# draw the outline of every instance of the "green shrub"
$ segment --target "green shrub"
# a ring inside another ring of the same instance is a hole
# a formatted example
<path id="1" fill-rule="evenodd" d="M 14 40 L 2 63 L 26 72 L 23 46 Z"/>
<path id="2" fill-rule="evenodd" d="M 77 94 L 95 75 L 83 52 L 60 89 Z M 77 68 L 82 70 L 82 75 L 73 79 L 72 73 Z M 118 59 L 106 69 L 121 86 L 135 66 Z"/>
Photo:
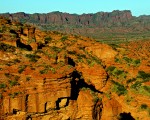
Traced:
<path id="1" fill-rule="evenodd" d="M 20 60 L 16 58 L 15 60 L 14 58 L 14 60 L 15 65 L 16 63 L 20 63 L 21 61 Z"/>
<path id="2" fill-rule="evenodd" d="M 115 71 L 113 70 L 117 67 L 113 66 L 109 66 L 106 71 L 110 72 Z"/>
<path id="3" fill-rule="evenodd" d="M 68 51 L 68 54 L 72 54 L 75 55 L 76 53 L 76 51 Z"/>
<path id="4" fill-rule="evenodd" d="M 0 29 L 0 33 L 3 33 L 3 31 L 4 30 Z"/>
<path id="5" fill-rule="evenodd" d="M 46 69 L 42 69 L 44 70 L 40 70 L 40 74 L 44 74 L 48 73 L 48 70 Z"/>
<path id="6" fill-rule="evenodd" d="M 140 59 L 135 59 L 137 60 L 126 57 L 123 57 L 123 61 L 124 60 L 129 64 L 127 65 L 132 65 L 136 67 L 139 66 L 141 62 Z"/>
<path id="7" fill-rule="evenodd" d="M 113 91 L 116 92 L 119 96 L 122 95 L 128 94 L 127 93 L 127 91 L 125 87 L 121 84 L 113 80 L 112 79 L 113 86 L 114 84 Z"/>
<path id="8" fill-rule="evenodd" d="M 77 56 L 77 57 L 78 60 L 76 61 L 80 62 L 84 62 L 82 57 L 81 56 Z"/>
<path id="9" fill-rule="evenodd" d="M 18 95 L 23 93 L 21 92 L 15 92 L 8 95 L 12 98 L 14 98 Z"/>
<path id="10" fill-rule="evenodd" d="M 125 72 L 122 70 L 116 70 L 115 73 L 116 75 L 120 75 Z"/>
<path id="11" fill-rule="evenodd" d="M 136 81 L 136 78 L 134 78 L 127 80 L 126 84 L 127 83 L 128 84 L 133 82 Z"/>
<path id="12" fill-rule="evenodd" d="M 19 66 L 18 74 L 19 72 L 20 74 L 24 71 L 27 66 L 28 65 L 23 65 Z"/>
<path id="13" fill-rule="evenodd" d="M 51 73 L 56 73 L 56 72 L 55 68 L 51 67 L 50 65 L 46 65 L 45 67 L 46 68 L 40 71 L 41 74 L 45 74 L 48 73 L 49 70 L 53 72 Z"/>
<path id="14" fill-rule="evenodd" d="M 127 71 L 126 73 L 124 70 L 120 70 L 118 69 L 114 66 L 109 66 L 106 71 L 114 76 L 118 78 L 118 77 L 125 78 L 126 78 Z"/>
<path id="15" fill-rule="evenodd" d="M 134 66 L 139 66 L 141 62 L 140 59 L 136 59 L 138 60 L 134 60 L 133 63 Z"/>
<path id="16" fill-rule="evenodd" d="M 150 78 L 150 73 L 146 73 L 143 71 L 139 71 L 138 74 L 137 78 L 138 77 L 143 79 L 147 79 Z"/>
<path id="17" fill-rule="evenodd" d="M 30 81 L 31 77 L 27 76 L 26 79 L 26 81 Z"/>
<path id="18" fill-rule="evenodd" d="M 145 104 L 141 104 L 140 108 L 143 110 L 147 109 L 149 107 Z"/>
<path id="19" fill-rule="evenodd" d="M 50 37 L 46 37 L 44 41 L 45 41 L 46 44 L 50 42 L 51 42 L 52 38 L 49 36 Z"/>
<path id="20" fill-rule="evenodd" d="M 131 88 L 138 90 L 139 86 L 140 88 L 141 86 L 142 85 L 140 81 L 136 81 L 132 86 L 131 84 Z"/>
<path id="21" fill-rule="evenodd" d="M 93 61 L 94 61 L 98 64 L 101 65 L 101 60 L 95 56 L 91 56 Z"/>
<path id="22" fill-rule="evenodd" d="M 132 59 L 127 57 L 123 57 L 123 58 L 127 63 L 131 63 L 132 61 Z"/>
<path id="23" fill-rule="evenodd" d="M 77 56 L 79 56 L 81 58 L 86 58 L 86 55 L 82 54 L 77 54 Z"/>
<path id="24" fill-rule="evenodd" d="M 18 81 L 14 80 L 9 80 L 10 87 L 12 87 L 18 85 L 19 85 Z"/>
<path id="25" fill-rule="evenodd" d="M 146 90 L 149 94 L 150 92 L 150 86 L 143 86 L 144 90 Z"/>
<path id="26" fill-rule="evenodd" d="M 31 62 L 37 62 L 39 58 L 42 58 L 40 56 L 33 54 L 26 54 L 26 57 L 30 59 Z"/>
<path id="27" fill-rule="evenodd" d="M 0 50 L 8 52 L 15 52 L 16 48 L 16 47 L 3 43 L 0 43 Z"/>
<path id="28" fill-rule="evenodd" d="M 36 39 L 34 38 L 29 40 L 28 41 L 28 45 L 32 44 L 30 43 L 36 42 Z"/>
<path id="29" fill-rule="evenodd" d="M 51 49 L 56 52 L 58 53 L 61 52 L 62 49 L 58 47 L 54 46 L 52 46 Z"/>
<path id="30" fill-rule="evenodd" d="M 120 59 L 119 58 L 115 58 L 115 62 L 120 63 Z"/>
<path id="31" fill-rule="evenodd" d="M 6 84 L 5 83 L 1 83 L 0 85 L 0 89 L 5 88 L 6 88 Z"/>
<path id="32" fill-rule="evenodd" d="M 63 36 L 61 39 L 62 42 L 66 41 L 68 38 L 68 36 Z"/>
<path id="33" fill-rule="evenodd" d="M 4 98 L 3 97 L 2 93 L 0 93 L 0 99 Z"/>
<path id="34" fill-rule="evenodd" d="M 5 73 L 5 75 L 7 78 L 11 78 L 12 75 L 9 73 Z"/>

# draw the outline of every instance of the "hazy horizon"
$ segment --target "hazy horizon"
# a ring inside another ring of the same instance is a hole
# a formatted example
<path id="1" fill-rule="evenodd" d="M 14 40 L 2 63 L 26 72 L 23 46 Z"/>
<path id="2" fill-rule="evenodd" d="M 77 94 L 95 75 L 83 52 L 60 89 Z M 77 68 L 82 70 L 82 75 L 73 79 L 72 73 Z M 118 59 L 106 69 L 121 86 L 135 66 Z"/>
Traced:
<path id="1" fill-rule="evenodd" d="M 121 10 L 119 11 L 125 10 L 129 10 L 131 11 L 133 16 L 148 15 L 150 15 L 150 6 L 149 8 L 150 0 L 149 2 L 145 0 L 141 1 L 131 0 L 133 1 L 128 0 L 124 0 L 120 1 L 116 0 L 110 0 L 104 1 L 96 0 L 92 1 L 82 0 L 83 1 L 78 0 L 74 1 L 66 0 L 60 0 L 62 1 L 57 0 L 53 1 L 45 0 L 32 1 L 28 0 L 24 1 L 16 0 L 8 0 L 6 1 L 0 1 L 0 13 L 10 13 L 23 12 L 31 14 L 36 13 L 47 13 L 57 11 L 64 12 L 72 14 L 84 14 L 102 12 L 111 12 L 114 10 Z"/>

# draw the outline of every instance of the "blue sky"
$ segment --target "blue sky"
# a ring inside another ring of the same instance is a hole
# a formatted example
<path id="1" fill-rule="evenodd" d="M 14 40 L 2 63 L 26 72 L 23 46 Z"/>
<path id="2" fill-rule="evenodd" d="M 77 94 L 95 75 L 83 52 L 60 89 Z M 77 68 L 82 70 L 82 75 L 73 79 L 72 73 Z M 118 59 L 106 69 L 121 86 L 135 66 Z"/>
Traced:
<path id="1" fill-rule="evenodd" d="M 110 12 L 114 10 L 131 10 L 133 15 L 135 16 L 144 15 L 142 14 L 150 15 L 150 0 L 0 0 L 0 13 L 4 13 L 8 12 L 13 13 L 17 12 L 36 13 L 46 13 L 54 11 L 59 11 L 64 12 L 81 14 L 84 13 L 94 13 L 102 11 L 106 12 Z"/>

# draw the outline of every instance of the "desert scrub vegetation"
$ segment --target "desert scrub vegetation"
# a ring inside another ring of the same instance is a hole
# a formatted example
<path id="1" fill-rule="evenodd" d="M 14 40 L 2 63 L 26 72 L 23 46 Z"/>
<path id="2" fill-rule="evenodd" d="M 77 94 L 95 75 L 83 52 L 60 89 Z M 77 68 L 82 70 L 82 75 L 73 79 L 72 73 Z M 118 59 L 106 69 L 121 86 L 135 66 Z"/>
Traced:
<path id="1" fill-rule="evenodd" d="M 30 81 L 31 79 L 31 77 L 27 76 L 26 79 L 26 81 Z"/>
<path id="2" fill-rule="evenodd" d="M 139 94 L 145 95 L 146 96 L 150 96 L 150 86 L 144 85 L 143 85 L 141 81 L 136 81 L 135 83 L 130 86 L 132 87 L 130 87 L 133 92 Z"/>
<path id="3" fill-rule="evenodd" d="M 17 92 L 11 93 L 8 95 L 12 98 L 14 98 L 20 94 L 21 94 L 23 93 L 19 91 Z"/>
<path id="4" fill-rule="evenodd" d="M 144 103 L 140 105 L 139 110 L 142 111 L 147 111 L 147 112 L 150 117 L 150 109 L 148 105 Z"/>
<path id="5" fill-rule="evenodd" d="M 44 40 L 45 44 L 46 44 L 50 43 L 52 40 L 53 39 L 49 36 L 47 36 L 47 38 L 46 36 Z"/>
<path id="6" fill-rule="evenodd" d="M 0 93 L 0 99 L 4 98 L 3 97 L 2 93 Z"/>
<path id="7" fill-rule="evenodd" d="M 133 59 L 128 57 L 124 57 L 121 59 L 122 58 L 117 58 L 116 56 L 115 61 L 115 62 L 123 64 L 122 63 L 128 64 L 126 65 L 131 66 L 137 67 L 141 64 L 141 60 L 139 59 Z"/>
<path id="8" fill-rule="evenodd" d="M 94 61 L 90 59 L 86 59 L 87 63 L 90 67 L 93 67 L 95 65 L 95 61 Z"/>
<path id="9" fill-rule="evenodd" d="M 0 43 L 0 50 L 7 52 L 15 52 L 16 49 L 17 48 L 8 44 L 2 43 Z"/>
<path id="10" fill-rule="evenodd" d="M 6 84 L 4 83 L 0 83 L 0 89 L 2 89 L 6 88 Z"/>
<path id="11" fill-rule="evenodd" d="M 127 84 L 132 83 L 136 81 L 136 78 L 131 78 L 132 79 L 128 79 L 126 82 Z"/>
<path id="12" fill-rule="evenodd" d="M 80 59 L 86 59 L 86 55 L 82 54 L 76 54 L 77 58 Z"/>
<path id="13" fill-rule="evenodd" d="M 117 93 L 119 96 L 122 95 L 126 95 L 128 91 L 127 90 L 124 86 L 125 85 L 120 84 L 120 83 L 113 80 L 111 81 L 113 84 L 113 86 L 112 91 Z"/>
<path id="14" fill-rule="evenodd" d="M 138 74 L 139 75 L 136 77 L 141 78 L 144 80 L 150 80 L 150 73 L 147 73 L 143 71 L 139 71 Z"/>
<path id="15" fill-rule="evenodd" d="M 141 104 L 140 108 L 143 110 L 147 109 L 148 107 L 148 105 L 146 104 Z"/>
<path id="16" fill-rule="evenodd" d="M 18 68 L 18 73 L 20 73 L 20 74 L 24 71 L 27 66 L 28 65 L 20 65 Z"/>
<path id="17" fill-rule="evenodd" d="M 61 41 L 62 42 L 63 42 L 67 40 L 68 38 L 68 36 L 64 36 L 60 39 Z"/>
<path id="18" fill-rule="evenodd" d="M 93 97 L 93 102 L 96 103 L 99 101 L 102 101 L 102 98 L 98 97 L 98 96 L 97 92 L 92 91 L 94 90 L 89 89 L 90 91 L 90 93 Z"/>
<path id="19" fill-rule="evenodd" d="M 136 78 L 134 78 L 127 80 L 126 84 L 127 82 L 127 84 L 132 83 L 131 88 L 138 90 L 138 88 L 142 86 L 143 83 L 150 81 L 150 73 L 147 73 L 143 71 L 139 71 Z"/>
<path id="20" fill-rule="evenodd" d="M 68 51 L 67 50 L 68 54 L 75 55 L 77 54 L 76 51 Z"/>
<path id="21" fill-rule="evenodd" d="M 27 41 L 28 43 L 27 44 L 29 45 L 34 42 L 36 42 L 36 39 L 34 38 L 32 39 L 31 39 Z"/>
<path id="22" fill-rule="evenodd" d="M 50 71 L 54 74 L 55 73 L 56 73 L 55 67 L 54 69 L 53 67 L 49 65 L 45 65 L 43 70 L 38 71 L 41 73 L 39 74 L 47 74 L 49 70 Z"/>
<path id="23" fill-rule="evenodd" d="M 134 65 L 132 66 L 138 67 L 139 66 L 141 62 L 140 59 L 134 59 L 126 57 L 123 57 L 123 59 L 129 66 Z"/>
<path id="24" fill-rule="evenodd" d="M 13 59 L 13 62 L 14 64 L 22 62 L 20 60 L 16 58 L 17 59 Z"/>
<path id="25" fill-rule="evenodd" d="M 127 72 L 123 70 L 118 69 L 114 66 L 109 66 L 106 70 L 107 72 L 117 78 L 126 78 L 127 74 Z"/>
<path id="26" fill-rule="evenodd" d="M 20 84 L 18 82 L 17 80 L 10 80 L 8 81 L 10 86 L 11 87 L 12 87 Z"/>
<path id="27" fill-rule="evenodd" d="M 120 46 L 116 44 L 109 44 L 114 50 L 118 50 L 115 48 L 120 48 Z"/>
<path id="28" fill-rule="evenodd" d="M 89 58 L 90 59 L 92 59 L 90 60 L 96 63 L 103 66 L 101 60 L 96 56 L 95 56 L 83 49 L 83 50 L 85 53 Z"/>
<path id="29" fill-rule="evenodd" d="M 28 60 L 31 62 L 37 62 L 39 58 L 42 58 L 38 55 L 34 54 L 26 54 L 25 56 L 30 59 Z"/>
<path id="30" fill-rule="evenodd" d="M 54 46 L 53 45 L 50 49 L 55 52 L 58 53 L 62 51 L 62 49 L 58 47 Z"/>
<path id="31" fill-rule="evenodd" d="M 14 59 L 12 60 L 7 62 L 6 64 L 7 66 L 11 66 L 21 62 L 19 59 Z"/>

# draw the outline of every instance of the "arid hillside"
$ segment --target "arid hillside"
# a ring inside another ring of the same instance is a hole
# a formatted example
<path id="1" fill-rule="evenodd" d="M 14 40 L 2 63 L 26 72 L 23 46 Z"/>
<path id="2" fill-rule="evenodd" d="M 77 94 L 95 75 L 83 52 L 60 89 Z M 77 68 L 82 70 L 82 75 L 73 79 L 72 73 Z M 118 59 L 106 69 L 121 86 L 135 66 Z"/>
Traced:
<path id="1" fill-rule="evenodd" d="M 100 43 L 93 39 L 88 38 L 71 34 L 66 34 L 54 31 L 45 32 L 40 30 L 34 26 L 17 22 L 12 22 L 11 20 L 0 17 L 0 119 L 3 120 L 126 120 L 150 120 L 150 101 L 149 103 L 150 95 L 150 40 L 132 42 L 118 45 L 113 44 L 109 45 Z"/>

